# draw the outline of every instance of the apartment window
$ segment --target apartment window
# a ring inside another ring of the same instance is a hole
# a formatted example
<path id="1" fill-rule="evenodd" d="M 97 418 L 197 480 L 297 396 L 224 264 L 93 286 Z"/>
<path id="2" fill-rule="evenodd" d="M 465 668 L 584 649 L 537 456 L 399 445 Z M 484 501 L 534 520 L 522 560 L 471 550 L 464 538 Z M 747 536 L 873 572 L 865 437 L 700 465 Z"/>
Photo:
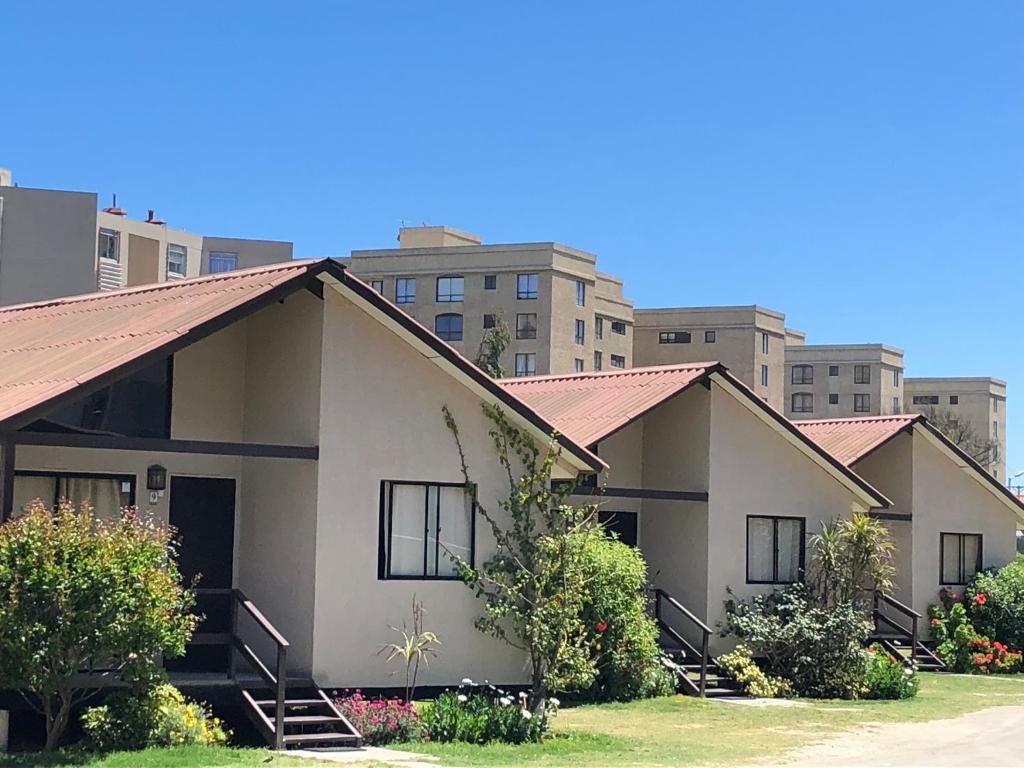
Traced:
<path id="1" fill-rule="evenodd" d="M 611 321 L 611 329 L 612 333 L 620 335 L 626 335 L 626 323 L 621 321 Z"/>
<path id="2" fill-rule="evenodd" d="M 602 340 L 603 338 L 604 319 L 601 317 L 595 317 L 595 340 Z"/>
<path id="3" fill-rule="evenodd" d="M 870 384 L 870 366 L 866 365 L 854 365 L 854 384 Z"/>
<path id="4" fill-rule="evenodd" d="M 949 396 L 949 404 L 952 405 L 958 405 L 959 403 L 959 396 L 957 395 L 953 395 Z"/>
<path id="5" fill-rule="evenodd" d="M 691 342 L 691 333 L 684 331 L 659 332 L 659 344 L 687 344 Z"/>
<path id="6" fill-rule="evenodd" d="M 761 341 L 762 353 L 767 354 L 769 351 L 769 337 L 767 332 L 761 332 Z"/>
<path id="7" fill-rule="evenodd" d="M 577 306 L 585 306 L 586 294 L 586 285 L 583 281 L 577 280 L 576 283 L 576 302 Z"/>
<path id="8" fill-rule="evenodd" d="M 828 405 L 839 405 L 839 395 L 835 393 L 830 393 L 828 396 Z"/>
<path id="9" fill-rule="evenodd" d="M 982 569 L 982 534 L 952 533 L 940 533 L 940 583 L 947 585 L 965 585 Z"/>
<path id="10" fill-rule="evenodd" d="M 524 300 L 538 299 L 538 276 L 535 272 L 529 274 L 521 274 L 517 275 L 517 299 Z"/>
<path id="11" fill-rule="evenodd" d="M 438 314 L 435 319 L 435 332 L 442 340 L 449 341 L 461 341 L 463 338 L 463 315 L 454 313 Z"/>
<path id="12" fill-rule="evenodd" d="M 496 275 L 484 275 L 484 290 L 496 290 Z"/>
<path id="13" fill-rule="evenodd" d="M 760 380 L 762 386 L 768 386 L 769 370 L 767 365 L 762 364 L 760 367 Z"/>
<path id="14" fill-rule="evenodd" d="M 704 339 L 705 343 L 716 343 L 716 330 L 706 330 L 704 334 Z"/>
<path id="15" fill-rule="evenodd" d="M 892 399 L 892 411 L 894 414 L 898 414 L 902 411 L 900 400 L 898 396 L 894 396 Z"/>
<path id="16" fill-rule="evenodd" d="M 999 439 L 999 426 L 997 421 L 992 421 L 992 440 L 997 443 Z"/>
<path id="17" fill-rule="evenodd" d="M 900 384 L 900 369 L 893 369 L 893 386 L 897 388 Z"/>
<path id="18" fill-rule="evenodd" d="M 179 244 L 168 244 L 167 249 L 167 275 L 185 277 L 187 268 L 187 247 Z"/>
<path id="19" fill-rule="evenodd" d="M 521 313 L 516 315 L 516 339 L 537 339 L 537 313 Z"/>
<path id="20" fill-rule="evenodd" d="M 791 410 L 795 413 L 809 413 L 813 412 L 813 393 L 794 393 L 791 398 Z"/>
<path id="21" fill-rule="evenodd" d="M 384 294 L 384 280 L 371 280 L 370 283 L 371 288 L 380 295 Z"/>
<path id="22" fill-rule="evenodd" d="M 578 373 L 584 372 L 584 360 L 577 357 L 574 361 L 574 371 Z"/>
<path id="23" fill-rule="evenodd" d="M 610 357 L 610 363 L 611 367 L 616 368 L 625 368 L 626 361 L 624 356 L 620 355 L 612 354 Z"/>
<path id="24" fill-rule="evenodd" d="M 801 580 L 804 568 L 805 554 L 805 518 L 793 517 L 776 517 L 751 515 L 747 517 L 747 543 L 746 582 L 752 584 L 778 584 L 793 583 Z"/>
<path id="25" fill-rule="evenodd" d="M 861 413 L 865 413 L 870 412 L 870 394 L 854 394 L 854 412 Z"/>
<path id="26" fill-rule="evenodd" d="M 574 338 L 575 344 L 580 345 L 585 344 L 585 321 L 581 319 L 575 319 L 575 329 Z"/>
<path id="27" fill-rule="evenodd" d="M 464 278 L 461 276 L 443 276 L 436 279 L 436 301 L 439 303 L 445 303 L 462 302 L 464 299 Z"/>
<path id="28" fill-rule="evenodd" d="M 494 328 L 496 324 L 495 314 L 483 314 L 483 328 L 486 329 Z"/>
<path id="29" fill-rule="evenodd" d="M 594 371 L 601 371 L 603 367 L 602 355 L 602 351 L 594 351 Z"/>
<path id="30" fill-rule="evenodd" d="M 396 281 L 395 295 L 397 304 L 407 304 L 416 302 L 416 278 L 398 278 Z"/>
<path id="31" fill-rule="evenodd" d="M 462 484 L 383 481 L 381 485 L 380 516 L 380 531 L 378 577 L 382 579 L 459 579 L 454 557 L 474 566 L 475 514 L 475 501 L 469 488 Z"/>
<path id="32" fill-rule="evenodd" d="M 999 400 L 995 399 L 992 400 L 993 412 L 998 414 L 999 410 Z"/>
<path id="33" fill-rule="evenodd" d="M 829 377 L 838 377 L 840 374 L 840 367 L 837 365 L 830 365 L 828 368 L 828 373 Z"/>
<path id="34" fill-rule="evenodd" d="M 209 256 L 209 274 L 216 274 L 235 270 L 238 266 L 238 252 L 232 252 L 210 251 Z"/>
<path id="35" fill-rule="evenodd" d="M 515 374 L 517 377 L 532 376 L 536 374 L 536 353 L 517 353 L 515 356 Z"/>
<path id="36" fill-rule="evenodd" d="M 939 395 L 913 395 L 912 399 L 913 405 L 939 405 Z"/>
<path id="37" fill-rule="evenodd" d="M 813 366 L 809 365 L 794 365 L 791 370 L 791 384 L 813 384 Z"/>
<path id="38" fill-rule="evenodd" d="M 77 506 L 84 502 L 90 502 L 99 518 L 117 518 L 125 507 L 132 507 L 135 503 L 135 487 L 136 479 L 134 475 L 113 475 L 86 473 L 68 473 L 45 471 L 16 471 L 14 479 L 13 510 L 16 515 L 38 499 L 49 508 L 55 507 L 61 499 L 68 499 Z"/>
<path id="39" fill-rule="evenodd" d="M 98 248 L 98 254 L 100 258 L 117 262 L 119 261 L 119 250 L 120 232 L 102 227 L 99 231 Z"/>

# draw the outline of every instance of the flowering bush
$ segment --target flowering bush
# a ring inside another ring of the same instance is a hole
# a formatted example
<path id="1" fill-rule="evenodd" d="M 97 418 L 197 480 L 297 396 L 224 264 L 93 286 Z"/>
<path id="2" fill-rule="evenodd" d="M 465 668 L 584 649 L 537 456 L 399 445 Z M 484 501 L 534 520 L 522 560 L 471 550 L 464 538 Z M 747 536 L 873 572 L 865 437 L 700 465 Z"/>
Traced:
<path id="1" fill-rule="evenodd" d="M 964 590 L 965 607 L 972 623 L 981 634 L 996 638 L 1013 648 L 1024 648 L 1024 557 L 1019 556 L 1016 560 L 999 570 L 980 572 Z"/>
<path id="2" fill-rule="evenodd" d="M 891 699 L 896 700 L 914 697 L 918 693 L 919 681 L 916 672 L 887 651 L 878 643 L 869 647 L 865 676 L 865 698 L 874 699 Z"/>
<path id="3" fill-rule="evenodd" d="M 779 677 L 770 677 L 761 670 L 753 659 L 750 650 L 744 645 L 740 644 L 731 652 L 722 655 L 717 658 L 718 663 L 733 680 L 737 681 L 748 695 L 760 698 L 780 698 L 792 695 L 792 689 L 787 681 Z"/>
<path id="4" fill-rule="evenodd" d="M 364 696 L 361 691 L 357 690 L 353 692 L 345 691 L 339 697 L 335 691 L 335 703 L 340 711 L 353 725 L 362 736 L 364 743 L 371 745 L 382 745 L 395 742 L 417 741 L 422 739 L 424 730 L 421 718 L 411 702 L 404 702 L 398 698 L 386 699 L 382 698 L 370 699 Z"/>
<path id="5" fill-rule="evenodd" d="M 936 653 L 951 670 L 962 673 L 1007 673 L 1019 671 L 1022 666 L 1022 654 L 1000 641 L 993 641 L 977 631 L 968 614 L 968 609 L 963 602 L 950 602 L 951 598 L 940 593 L 941 604 L 931 606 L 929 610 L 931 635 L 937 644 Z M 977 593 L 966 601 L 977 608 L 985 606 L 988 602 L 986 593 Z"/>
<path id="6" fill-rule="evenodd" d="M 527 696 L 523 692 L 517 697 L 490 685 L 477 686 L 470 680 L 465 680 L 456 691 L 446 691 L 434 701 L 424 706 L 423 723 L 429 740 L 441 742 L 464 742 L 480 744 L 496 741 L 514 744 L 540 742 L 548 732 L 551 718 L 556 715 L 559 701 L 551 697 L 538 712 L 531 713 L 527 707 Z"/>

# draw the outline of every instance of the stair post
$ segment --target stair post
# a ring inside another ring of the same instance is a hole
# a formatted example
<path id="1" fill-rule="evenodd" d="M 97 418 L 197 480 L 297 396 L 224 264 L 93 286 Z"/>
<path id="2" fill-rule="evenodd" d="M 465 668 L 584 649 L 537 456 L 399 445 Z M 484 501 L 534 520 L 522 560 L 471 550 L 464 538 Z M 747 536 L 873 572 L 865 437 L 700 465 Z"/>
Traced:
<path id="1" fill-rule="evenodd" d="M 708 658 L 708 650 L 709 636 L 705 631 L 702 635 L 701 658 L 700 689 L 700 695 L 702 698 L 705 694 L 707 676 Z"/>
<path id="2" fill-rule="evenodd" d="M 284 750 L 284 727 L 286 682 L 287 678 L 286 665 L 287 646 L 278 646 L 276 673 L 277 679 L 275 709 L 275 724 L 274 746 L 275 750 Z"/>

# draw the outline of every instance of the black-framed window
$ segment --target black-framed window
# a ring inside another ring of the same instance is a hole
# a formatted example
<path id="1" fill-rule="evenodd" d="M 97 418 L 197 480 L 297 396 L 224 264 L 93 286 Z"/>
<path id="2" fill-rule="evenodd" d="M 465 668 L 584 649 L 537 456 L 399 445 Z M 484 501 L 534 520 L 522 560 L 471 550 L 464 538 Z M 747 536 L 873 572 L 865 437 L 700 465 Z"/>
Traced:
<path id="1" fill-rule="evenodd" d="M 517 299 L 524 300 L 533 300 L 538 298 L 539 292 L 539 277 L 537 273 L 517 274 Z"/>
<path id="2" fill-rule="evenodd" d="M 103 259 L 116 262 L 120 261 L 119 255 L 120 231 L 104 228 L 100 228 L 98 238 L 98 256 Z"/>
<path id="3" fill-rule="evenodd" d="M 859 393 L 854 395 L 854 412 L 861 413 L 866 413 L 870 412 L 870 394 Z"/>
<path id="4" fill-rule="evenodd" d="M 370 287 L 376 292 L 381 295 L 385 294 L 384 293 L 384 280 L 370 280 Z"/>
<path id="5" fill-rule="evenodd" d="M 828 401 L 829 405 L 839 405 L 839 397 L 840 397 L 838 393 L 830 393 L 828 396 Z"/>
<path id="6" fill-rule="evenodd" d="M 957 395 L 953 395 L 949 396 L 949 404 L 952 405 L 958 405 L 959 403 L 959 396 Z M 915 402 L 916 400 L 918 398 L 915 398 Z"/>
<path id="7" fill-rule="evenodd" d="M 494 328 L 496 325 L 496 318 L 494 314 L 483 314 L 483 328 L 486 329 Z"/>
<path id="8" fill-rule="evenodd" d="M 585 306 L 586 298 L 586 284 L 580 280 L 576 280 L 576 302 L 577 306 Z"/>
<path id="9" fill-rule="evenodd" d="M 496 290 L 496 275 L 484 275 L 484 290 Z"/>
<path id="10" fill-rule="evenodd" d="M 581 373 L 579 372 L 584 372 L 585 360 L 578 358 L 574 358 L 574 372 Z"/>
<path id="11" fill-rule="evenodd" d="M 812 365 L 793 365 L 791 371 L 791 384 L 813 384 L 814 375 L 814 369 Z"/>
<path id="12" fill-rule="evenodd" d="M 659 333 L 659 344 L 687 344 L 691 342 L 691 334 L 686 331 L 664 331 Z"/>
<path id="13" fill-rule="evenodd" d="M 716 330 L 705 330 L 704 337 L 705 343 L 716 343 Z"/>
<path id="14" fill-rule="evenodd" d="M 626 323 L 622 321 L 611 321 L 611 332 L 620 335 L 626 335 Z"/>
<path id="15" fill-rule="evenodd" d="M 537 313 L 518 313 L 516 317 L 516 338 L 521 340 L 524 339 L 537 339 Z"/>
<path id="16" fill-rule="evenodd" d="M 403 304 L 414 303 L 416 300 L 416 289 L 417 287 L 415 278 L 398 278 L 396 281 L 395 295 L 397 304 Z"/>
<path id="17" fill-rule="evenodd" d="M 453 580 L 459 579 L 453 556 L 475 566 L 475 500 L 468 486 L 457 483 L 401 481 L 383 480 L 380 486 L 380 535 L 378 559 L 378 578 L 383 579 Z"/>
<path id="18" fill-rule="evenodd" d="M 601 371 L 603 366 L 603 356 L 601 351 L 595 349 L 594 354 L 594 371 Z"/>
<path id="19" fill-rule="evenodd" d="M 760 381 L 762 386 L 768 386 L 769 380 L 769 367 L 763 363 L 760 367 Z"/>
<path id="20" fill-rule="evenodd" d="M 893 386 L 898 387 L 900 383 L 900 369 L 893 369 Z"/>
<path id="21" fill-rule="evenodd" d="M 939 395 L 913 395 L 912 399 L 913 405 L 935 405 L 939 404 Z M 953 404 L 951 399 L 951 404 Z"/>
<path id="22" fill-rule="evenodd" d="M 840 374 L 840 366 L 836 365 L 829 365 L 828 370 L 828 377 L 838 377 Z"/>
<path id="23" fill-rule="evenodd" d="M 969 533 L 952 533 L 942 532 L 940 536 L 940 583 L 944 585 L 965 585 L 982 569 L 983 553 L 983 534 Z"/>
<path id="24" fill-rule="evenodd" d="M 435 319 L 435 332 L 442 340 L 449 341 L 461 341 L 463 338 L 463 315 L 455 313 L 438 314 Z"/>
<path id="25" fill-rule="evenodd" d="M 761 332 L 762 349 L 762 353 L 767 354 L 769 351 L 769 336 L 767 332 Z"/>
<path id="26" fill-rule="evenodd" d="M 515 353 L 515 377 L 521 377 L 532 376 L 536 375 L 536 353 Z"/>
<path id="27" fill-rule="evenodd" d="M 610 356 L 610 363 L 611 367 L 616 368 L 625 368 L 626 363 L 625 356 L 612 354 Z"/>
<path id="28" fill-rule="evenodd" d="M 854 384 L 870 384 L 870 365 L 854 365 Z"/>
<path id="29" fill-rule="evenodd" d="M 599 316 L 595 318 L 595 340 L 603 340 L 604 318 Z"/>
<path id="30" fill-rule="evenodd" d="M 441 303 L 451 303 L 464 301 L 464 276 L 441 276 L 436 279 L 436 302 Z"/>
<path id="31" fill-rule="evenodd" d="M 791 399 L 791 410 L 795 413 L 810 413 L 814 410 L 812 393 L 793 393 Z"/>
<path id="32" fill-rule="evenodd" d="M 585 321 L 581 319 L 576 319 L 574 326 L 574 342 L 578 345 L 585 345 Z"/>
<path id="33" fill-rule="evenodd" d="M 747 523 L 746 582 L 752 584 L 781 584 L 798 582 L 803 578 L 806 542 L 805 536 L 806 518 L 800 517 L 748 515 Z"/>
<path id="34" fill-rule="evenodd" d="M 638 513 L 632 512 L 599 510 L 598 515 L 598 521 L 609 535 L 614 534 L 623 543 L 633 547 L 638 547 Z"/>
<path id="35" fill-rule="evenodd" d="M 77 506 L 83 502 L 89 502 L 98 516 L 104 518 L 116 518 L 124 508 L 135 505 L 136 479 L 134 475 L 118 474 L 60 472 L 50 471 L 20 470 L 15 472 L 13 509 L 17 514 L 38 498 L 48 507 L 55 507 L 61 499 L 66 498 Z"/>

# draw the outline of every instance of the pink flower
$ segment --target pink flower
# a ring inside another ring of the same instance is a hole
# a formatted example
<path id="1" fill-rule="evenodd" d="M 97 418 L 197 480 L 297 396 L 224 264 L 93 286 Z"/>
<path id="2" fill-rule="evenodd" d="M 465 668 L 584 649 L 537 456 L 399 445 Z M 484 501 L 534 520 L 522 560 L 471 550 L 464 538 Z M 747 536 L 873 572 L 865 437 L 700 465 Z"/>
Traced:
<path id="1" fill-rule="evenodd" d="M 984 606 L 987 600 L 987 597 L 985 593 L 980 593 L 975 596 L 974 601 L 976 605 L 980 606 Z"/>
<path id="2" fill-rule="evenodd" d="M 603 633 L 608 629 L 608 624 L 603 620 L 596 623 L 595 627 L 598 633 Z"/>

